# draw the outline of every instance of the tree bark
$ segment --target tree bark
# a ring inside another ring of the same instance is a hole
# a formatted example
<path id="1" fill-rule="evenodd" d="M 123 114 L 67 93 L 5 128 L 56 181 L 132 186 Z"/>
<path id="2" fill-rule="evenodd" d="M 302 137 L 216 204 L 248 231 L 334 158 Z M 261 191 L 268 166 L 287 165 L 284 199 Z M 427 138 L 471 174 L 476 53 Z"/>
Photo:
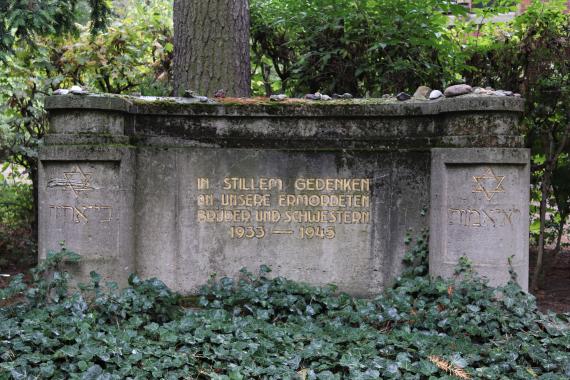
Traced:
<path id="1" fill-rule="evenodd" d="M 552 129 L 548 131 L 545 143 L 546 160 L 543 167 L 544 172 L 541 183 L 540 221 L 539 237 L 538 246 L 537 259 L 535 269 L 531 283 L 531 289 L 537 291 L 540 286 L 539 282 L 541 273 L 542 272 L 545 240 L 547 198 L 550 193 L 550 189 L 552 184 L 552 177 L 560 156 L 566 147 L 570 134 L 570 122 L 562 132 L 562 137 L 558 143 L 556 140 L 555 130 Z"/>
<path id="2" fill-rule="evenodd" d="M 249 32 L 250 25 L 248 0 L 174 0 L 174 54 L 173 67 L 174 91 L 175 95 L 182 95 L 185 90 L 192 90 L 201 95 L 212 96 L 218 90 L 223 89 L 227 96 L 240 97 L 248 97 L 250 93 L 251 76 L 250 59 Z"/>
<path id="3" fill-rule="evenodd" d="M 550 171 L 548 167 L 545 171 L 545 174 L 542 180 L 541 189 L 541 196 L 539 216 L 540 216 L 540 223 L 538 247 L 537 258 L 534 272 L 531 283 L 531 289 L 536 292 L 540 286 L 539 282 L 541 273 L 542 273 L 545 241 L 545 228 L 546 220 L 547 198 L 549 193 L 550 183 Z"/>

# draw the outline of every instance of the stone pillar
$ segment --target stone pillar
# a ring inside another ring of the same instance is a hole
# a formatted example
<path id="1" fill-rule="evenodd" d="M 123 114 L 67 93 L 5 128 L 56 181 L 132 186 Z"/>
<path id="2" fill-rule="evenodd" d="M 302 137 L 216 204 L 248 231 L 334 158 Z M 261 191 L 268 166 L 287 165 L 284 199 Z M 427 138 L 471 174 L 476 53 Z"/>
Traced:
<path id="1" fill-rule="evenodd" d="M 39 172 L 39 258 L 44 259 L 50 251 L 58 251 L 62 243 L 68 249 L 79 253 L 82 257 L 81 264 L 68 267 L 77 282 L 88 282 L 90 271 L 96 271 L 106 280 L 118 281 L 121 285 L 125 284 L 129 274 L 135 271 L 134 240 L 134 156 L 133 149 L 127 145 L 128 138 L 123 134 L 127 120 L 120 110 L 102 112 L 95 103 L 93 108 L 60 112 L 56 107 L 50 111 L 50 132 L 46 138 L 46 143 L 40 151 Z"/>
<path id="2" fill-rule="evenodd" d="M 432 152 L 431 171 L 430 250 L 430 273 L 434 276 L 451 277 L 460 257 L 465 256 L 471 261 L 476 271 L 489 279 L 491 285 L 505 284 L 509 279 L 509 261 L 516 272 L 520 286 L 526 291 L 528 287 L 528 242 L 529 214 L 529 186 L 530 174 L 528 149 L 482 148 L 433 148 Z"/>

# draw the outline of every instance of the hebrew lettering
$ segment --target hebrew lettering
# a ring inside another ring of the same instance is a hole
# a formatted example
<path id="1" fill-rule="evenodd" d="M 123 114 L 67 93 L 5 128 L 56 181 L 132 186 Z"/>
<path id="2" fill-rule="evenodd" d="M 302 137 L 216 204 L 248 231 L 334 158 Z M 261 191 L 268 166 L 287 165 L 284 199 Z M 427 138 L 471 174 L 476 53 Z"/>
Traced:
<path id="1" fill-rule="evenodd" d="M 60 205 L 49 205 L 50 212 L 50 216 L 57 220 L 62 220 L 66 222 L 70 221 L 76 224 L 86 224 L 90 222 L 101 223 L 108 223 L 112 221 L 112 206 L 106 205 L 84 205 L 80 206 Z"/>
<path id="2" fill-rule="evenodd" d="M 448 224 L 466 227 L 499 227 L 512 226 L 513 224 L 515 215 L 520 215 L 520 210 L 513 208 L 496 208 L 490 209 L 465 207 L 467 208 L 448 208 Z"/>

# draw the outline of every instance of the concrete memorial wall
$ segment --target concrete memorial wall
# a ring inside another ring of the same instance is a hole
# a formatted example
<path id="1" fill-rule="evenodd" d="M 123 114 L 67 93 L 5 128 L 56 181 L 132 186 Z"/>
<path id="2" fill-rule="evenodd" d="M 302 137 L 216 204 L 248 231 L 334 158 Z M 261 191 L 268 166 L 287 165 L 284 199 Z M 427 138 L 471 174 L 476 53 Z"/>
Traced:
<path id="1" fill-rule="evenodd" d="M 508 279 L 507 261 L 510 256 L 523 288 L 527 287 L 529 158 L 517 125 L 524 105 L 520 98 L 472 95 L 432 101 L 348 100 L 325 102 L 287 101 L 279 104 L 252 100 L 241 103 L 202 103 L 195 99 L 64 95 L 47 98 L 50 128 L 40 152 L 40 258 L 59 247 L 60 242 L 83 256 L 82 263 L 72 269 L 80 279 L 86 279 L 92 270 L 123 284 L 132 271 L 144 277 L 158 277 L 175 290 L 192 293 L 213 274 L 235 276 L 243 266 L 254 272 L 262 263 L 270 266 L 275 274 L 315 284 L 335 283 L 344 291 L 362 296 L 378 292 L 401 272 L 406 234 L 418 235 L 422 229 L 431 227 L 430 264 L 432 274 L 449 276 L 461 255 L 471 259 L 476 269 L 498 284 Z"/>

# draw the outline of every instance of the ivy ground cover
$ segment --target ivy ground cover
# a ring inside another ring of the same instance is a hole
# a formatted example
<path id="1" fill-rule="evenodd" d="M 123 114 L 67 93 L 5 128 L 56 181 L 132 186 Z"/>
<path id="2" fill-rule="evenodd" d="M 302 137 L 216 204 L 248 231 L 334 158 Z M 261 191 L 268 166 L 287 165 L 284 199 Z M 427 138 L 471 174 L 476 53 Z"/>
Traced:
<path id="1" fill-rule="evenodd" d="M 66 250 L 53 254 L 33 271 L 34 283 L 26 286 L 17 278 L 9 288 L 0 292 L 0 370 L 1 379 L 304 379 L 570 379 L 570 315 L 546 315 L 538 312 L 533 298 L 525 293 L 513 282 L 501 288 L 491 288 L 471 271 L 467 262 L 462 263 L 456 280 L 431 279 L 426 275 L 424 239 L 406 257 L 412 265 L 393 287 L 373 299 L 360 299 L 336 292 L 334 286 L 319 288 L 272 276 L 268 267 L 262 267 L 256 276 L 244 270 L 238 279 L 214 278 L 205 285 L 198 296 L 183 297 L 171 291 L 158 279 L 144 280 L 131 276 L 128 289 L 119 290 L 112 284 L 102 284 L 98 275 L 92 272 L 92 282 L 73 294 L 67 288 L 68 275 L 59 269 L 62 263 L 77 260 L 77 256 Z"/>

